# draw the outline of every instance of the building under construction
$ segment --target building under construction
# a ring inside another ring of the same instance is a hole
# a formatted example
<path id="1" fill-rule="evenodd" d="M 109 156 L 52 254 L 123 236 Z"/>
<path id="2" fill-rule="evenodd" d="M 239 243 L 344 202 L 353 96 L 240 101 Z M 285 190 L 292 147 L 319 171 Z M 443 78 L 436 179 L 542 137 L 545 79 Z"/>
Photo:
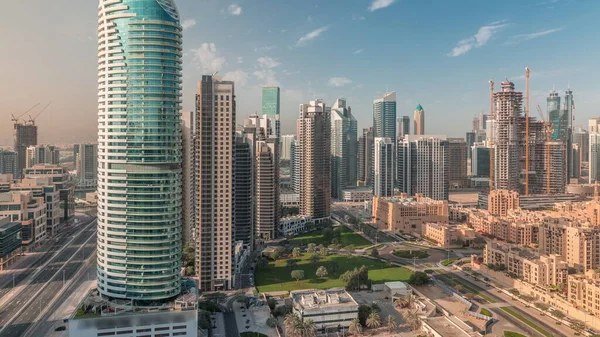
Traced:
<path id="1" fill-rule="evenodd" d="M 492 110 L 491 122 L 493 142 L 493 182 L 491 188 L 517 191 L 522 194 L 536 194 L 557 193 L 564 193 L 566 168 L 563 173 L 565 162 L 563 147 L 558 146 L 553 142 L 547 142 L 547 133 L 551 131 L 546 124 L 528 116 L 523 112 L 523 93 L 515 91 L 514 83 L 506 80 L 501 83 L 501 91 L 492 93 Z"/>

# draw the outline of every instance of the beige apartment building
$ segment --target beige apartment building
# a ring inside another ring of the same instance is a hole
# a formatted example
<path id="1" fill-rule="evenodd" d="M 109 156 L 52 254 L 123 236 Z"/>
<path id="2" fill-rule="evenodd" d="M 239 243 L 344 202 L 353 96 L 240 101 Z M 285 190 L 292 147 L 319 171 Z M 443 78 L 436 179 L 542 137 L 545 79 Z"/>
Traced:
<path id="1" fill-rule="evenodd" d="M 499 216 L 503 216 L 507 215 L 508 211 L 518 209 L 520 208 L 519 199 L 519 193 L 515 191 L 503 190 L 492 190 L 488 196 L 488 210 L 492 215 Z"/>
<path id="2" fill-rule="evenodd" d="M 264 240 L 271 240 L 277 238 L 280 214 L 279 189 L 279 157 L 278 153 L 279 143 L 277 137 L 271 137 L 267 139 L 256 142 L 256 164 L 255 168 L 256 172 L 255 178 L 256 204 L 256 233 L 258 237 Z"/>
<path id="3" fill-rule="evenodd" d="M 422 236 L 426 237 L 436 242 L 438 247 L 446 248 L 460 246 L 470 246 L 472 242 L 476 237 L 475 230 L 466 225 L 462 224 L 434 223 L 426 223 L 423 227 Z"/>
<path id="4" fill-rule="evenodd" d="M 420 235 L 423 233 L 423 228 L 426 223 L 447 223 L 449 219 L 448 208 L 448 202 L 445 200 L 434 200 L 429 198 L 425 198 L 418 194 L 414 197 L 409 198 L 405 193 L 398 197 L 373 197 L 372 213 L 373 223 L 381 230 L 385 230 L 397 233 L 416 233 Z"/>
<path id="5" fill-rule="evenodd" d="M 61 206 L 60 191 L 57 185 L 54 184 L 51 177 L 43 177 L 39 178 L 34 178 L 18 180 L 18 182 L 11 184 L 11 191 L 31 191 L 33 196 L 37 198 L 42 198 L 45 204 L 46 214 L 46 233 L 47 237 L 51 237 L 57 234 L 63 213 Z"/>
<path id="6" fill-rule="evenodd" d="M 583 274 L 577 274 L 569 275 L 567 280 L 568 290 L 568 301 L 575 307 L 590 313 L 596 317 L 600 317 L 600 274 L 594 270 L 590 270 Z"/>
<path id="7" fill-rule="evenodd" d="M 19 222 L 22 224 L 21 237 L 23 248 L 27 250 L 32 248 L 36 245 L 43 243 L 47 237 L 46 226 L 46 205 L 43 197 L 34 197 L 33 191 L 10 191 L 12 192 L 0 193 L 0 218 L 7 216 L 12 222 Z"/>

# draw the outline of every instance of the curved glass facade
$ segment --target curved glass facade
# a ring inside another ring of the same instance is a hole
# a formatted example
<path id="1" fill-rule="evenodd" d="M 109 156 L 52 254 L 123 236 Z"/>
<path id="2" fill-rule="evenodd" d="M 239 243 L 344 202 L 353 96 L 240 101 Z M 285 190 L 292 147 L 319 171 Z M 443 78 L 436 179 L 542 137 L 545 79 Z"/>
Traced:
<path id="1" fill-rule="evenodd" d="M 180 293 L 181 216 L 182 212 L 181 167 L 182 151 L 180 117 L 181 92 L 182 32 L 176 7 L 172 0 L 100 0 L 98 10 L 98 227 L 97 259 L 98 287 L 101 294 L 114 299 L 129 299 L 143 304 L 170 298 Z"/>

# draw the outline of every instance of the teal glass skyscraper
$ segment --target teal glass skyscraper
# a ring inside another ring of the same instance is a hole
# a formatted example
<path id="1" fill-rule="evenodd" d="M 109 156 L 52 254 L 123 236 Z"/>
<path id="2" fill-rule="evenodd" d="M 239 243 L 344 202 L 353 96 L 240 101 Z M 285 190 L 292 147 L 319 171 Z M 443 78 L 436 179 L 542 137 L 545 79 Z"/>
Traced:
<path id="1" fill-rule="evenodd" d="M 396 92 L 390 92 L 374 100 L 373 105 L 373 130 L 374 138 L 383 137 L 391 138 L 393 144 L 396 144 Z"/>
<path id="2" fill-rule="evenodd" d="M 280 137 L 280 87 L 262 87 L 262 114 L 267 116 L 275 121 L 275 136 Z"/>
<path id="3" fill-rule="evenodd" d="M 98 204 L 97 271 L 99 292 L 106 298 L 132 300 L 135 305 L 170 299 L 180 293 L 180 267 L 182 200 L 181 172 L 182 149 L 180 114 L 181 96 L 182 31 L 178 11 L 173 0 L 99 0 L 98 11 Z"/>

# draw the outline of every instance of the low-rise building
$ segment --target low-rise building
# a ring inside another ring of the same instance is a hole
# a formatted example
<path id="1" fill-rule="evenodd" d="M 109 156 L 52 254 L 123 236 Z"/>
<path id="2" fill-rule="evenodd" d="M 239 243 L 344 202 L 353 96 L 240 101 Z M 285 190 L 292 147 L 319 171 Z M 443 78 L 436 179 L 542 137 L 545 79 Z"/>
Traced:
<path id="1" fill-rule="evenodd" d="M 29 179 L 23 179 L 18 182 L 11 185 L 11 191 L 31 191 L 34 197 L 42 197 L 46 205 L 46 232 L 48 237 L 56 235 L 58 231 L 62 213 L 61 208 L 60 191 L 58 187 L 52 182 L 52 178 L 48 177 L 39 177 L 41 178 Z"/>
<path id="2" fill-rule="evenodd" d="M 421 234 L 423 231 L 423 225 L 427 223 L 447 223 L 449 219 L 448 204 L 447 200 L 434 200 L 429 198 L 425 198 L 418 194 L 414 197 L 408 197 L 405 193 L 398 197 L 373 197 L 372 216 L 377 229 L 390 231 L 396 233 L 416 233 Z"/>
<path id="3" fill-rule="evenodd" d="M 394 298 L 404 297 L 408 296 L 412 294 L 412 290 L 408 285 L 407 283 L 399 281 L 395 281 L 393 282 L 388 282 L 384 283 L 384 290 L 390 298 Z"/>
<path id="4" fill-rule="evenodd" d="M 4 270 L 14 262 L 17 256 L 21 254 L 21 230 L 22 226 L 20 222 L 16 221 L 11 221 L 9 217 L 0 218 L 0 270 Z"/>
<path id="5" fill-rule="evenodd" d="M 312 220 L 312 217 L 308 216 L 299 215 L 293 216 L 282 218 L 279 221 L 278 231 L 280 237 L 287 237 L 297 235 L 303 233 L 307 230 L 306 224 Z"/>
<path id="6" fill-rule="evenodd" d="M 475 230 L 466 225 L 462 224 L 434 223 L 426 223 L 423 227 L 423 231 L 422 236 L 427 238 L 436 242 L 438 247 L 446 248 L 460 246 L 470 246 L 476 237 Z"/>
<path id="7" fill-rule="evenodd" d="M 373 199 L 373 192 L 372 188 L 368 187 L 356 187 L 358 188 L 346 189 L 342 190 L 342 202 L 362 202 Z"/>
<path id="8" fill-rule="evenodd" d="M 303 320 L 312 319 L 317 329 L 336 329 L 341 327 L 348 328 L 352 320 L 358 318 L 358 304 L 348 292 L 340 288 L 339 289 L 319 290 L 307 290 L 291 291 L 293 310 Z"/>
<path id="9" fill-rule="evenodd" d="M 299 207 L 300 205 L 300 195 L 297 193 L 281 193 L 280 196 L 280 202 L 282 207 Z"/>
<path id="10" fill-rule="evenodd" d="M 11 221 L 20 222 L 22 232 L 20 236 L 23 248 L 29 250 L 43 243 L 47 237 L 46 227 L 47 223 L 46 219 L 47 213 L 46 206 L 43 197 L 35 197 L 32 191 L 10 191 L 12 192 L 0 193 L 0 217 L 7 216 Z"/>
<path id="11" fill-rule="evenodd" d="M 600 274 L 594 270 L 590 270 L 583 274 L 578 274 L 568 275 L 567 288 L 567 294 L 569 302 L 575 307 L 583 310 L 597 317 L 600 317 Z"/>

